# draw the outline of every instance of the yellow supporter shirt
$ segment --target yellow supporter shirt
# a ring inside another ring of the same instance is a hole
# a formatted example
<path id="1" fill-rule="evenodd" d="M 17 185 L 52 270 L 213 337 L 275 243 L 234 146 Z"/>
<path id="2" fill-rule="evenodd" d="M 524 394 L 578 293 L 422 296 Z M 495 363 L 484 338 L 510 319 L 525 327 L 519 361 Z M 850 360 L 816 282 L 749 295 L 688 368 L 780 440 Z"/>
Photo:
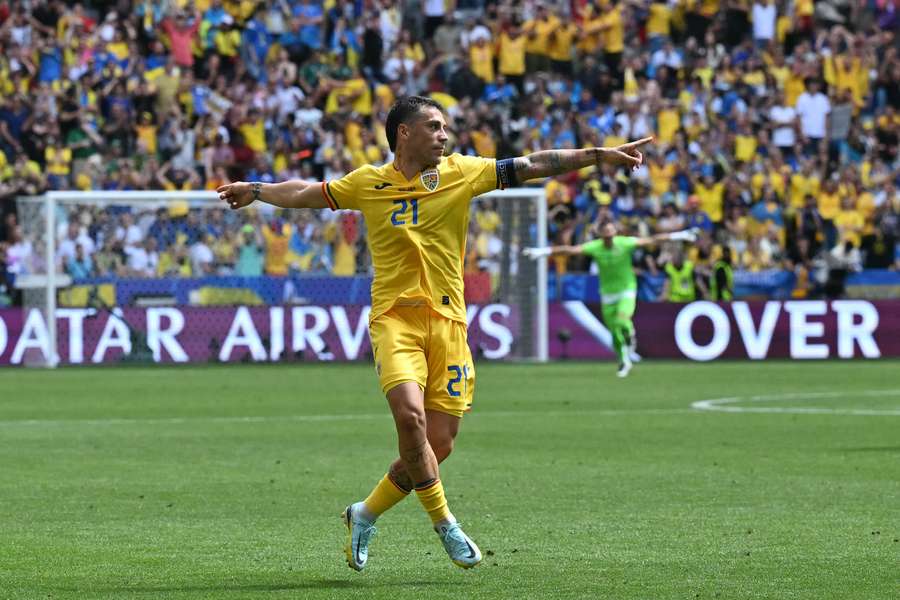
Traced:
<path id="1" fill-rule="evenodd" d="M 411 45 L 407 45 L 403 53 L 405 59 L 410 59 L 419 63 L 423 62 L 425 59 L 425 54 L 423 49 L 420 43 L 415 42 Z"/>
<path id="2" fill-rule="evenodd" d="M 646 24 L 646 32 L 648 36 L 670 36 L 671 10 L 667 4 L 656 2 L 650 3 L 648 18 Z"/>
<path id="3" fill-rule="evenodd" d="M 680 116 L 678 108 L 665 108 L 659 112 L 657 117 L 658 121 L 657 128 L 658 142 L 662 144 L 668 144 L 672 143 L 675 134 L 678 130 L 680 126 Z"/>
<path id="4" fill-rule="evenodd" d="M 255 152 L 266 152 L 267 148 L 265 137 L 265 128 L 263 119 L 258 119 L 257 121 L 243 124 L 239 126 L 239 130 L 243 136 L 248 147 Z"/>
<path id="5" fill-rule="evenodd" d="M 772 75 L 779 89 L 784 89 L 785 82 L 786 82 L 790 73 L 790 69 L 785 66 L 780 67 L 773 65 L 769 65 L 767 68 L 767 72 Z"/>
<path id="6" fill-rule="evenodd" d="M 391 164 L 378 167 L 367 165 L 339 179 L 321 184 L 330 208 L 361 210 L 366 220 L 367 240 L 375 273 L 371 289 L 372 300 L 371 321 L 399 302 L 423 302 L 445 317 L 466 324 L 466 309 L 463 297 L 463 268 L 471 199 L 498 187 L 496 160 L 455 154 L 442 159 L 438 167 L 427 169 L 408 180 Z"/>
<path id="7" fill-rule="evenodd" d="M 525 53 L 526 39 L 523 34 L 514 39 L 505 33 L 500 35 L 499 48 L 499 62 L 498 69 L 501 74 L 517 76 L 524 74 L 526 69 L 525 62 Z"/>
<path id="8" fill-rule="evenodd" d="M 152 124 L 146 125 L 140 124 L 135 127 L 137 137 L 140 142 L 142 142 L 148 154 L 154 155 L 157 150 L 157 127 Z"/>
<path id="9" fill-rule="evenodd" d="M 805 85 L 803 76 L 790 73 L 784 83 L 784 87 L 785 101 L 787 105 L 792 107 L 796 106 L 797 100 L 801 94 L 805 91 Z"/>
<path id="10" fill-rule="evenodd" d="M 52 147 L 46 147 L 44 154 L 48 173 L 54 175 L 65 176 L 70 173 L 70 167 L 72 159 L 72 150 L 69 148 L 63 148 L 59 151 Z"/>
<path id="11" fill-rule="evenodd" d="M 578 42 L 578 49 L 585 53 L 592 54 L 598 52 L 601 47 L 602 41 L 602 33 L 599 31 L 602 26 L 602 16 L 593 14 L 584 18 L 582 26 L 581 36 Z"/>
<path id="12" fill-rule="evenodd" d="M 865 220 L 862 214 L 856 209 L 840 210 L 836 215 L 834 219 L 834 223 L 841 235 L 843 240 L 853 242 L 855 246 L 859 247 L 860 243 L 860 235 L 865 224 Z"/>
<path id="13" fill-rule="evenodd" d="M 814 175 L 807 177 L 800 173 L 794 173 L 790 179 L 790 204 L 795 208 L 802 208 L 805 204 L 805 199 L 807 195 L 812 195 L 815 197 L 819 196 L 820 182 L 818 177 Z"/>
<path id="14" fill-rule="evenodd" d="M 237 56 L 238 50 L 241 43 L 240 31 L 233 29 L 228 31 L 220 31 L 216 32 L 213 38 L 217 53 L 222 56 L 232 58 Z"/>
<path id="15" fill-rule="evenodd" d="M 339 232 L 335 241 L 334 248 L 334 253 L 332 274 L 336 276 L 341 276 L 348 277 L 356 274 L 356 250 L 355 245 L 347 242 L 343 234 Z"/>
<path id="16" fill-rule="evenodd" d="M 704 16 L 712 18 L 719 12 L 720 5 L 719 0 L 701 0 L 700 3 L 699 13 Z"/>
<path id="17" fill-rule="evenodd" d="M 838 192 L 830 194 L 823 191 L 819 193 L 818 202 L 818 206 L 821 217 L 824 219 L 832 220 L 836 217 L 840 207 L 840 196 Z"/>
<path id="18" fill-rule="evenodd" d="M 559 61 L 572 61 L 572 49 L 577 29 L 573 23 L 567 24 L 560 24 L 559 28 L 554 31 L 548 43 L 548 54 L 551 59 Z"/>
<path id="19" fill-rule="evenodd" d="M 486 232 L 494 232 L 501 226 L 501 220 L 499 214 L 492 210 L 481 210 L 476 212 L 475 217 L 480 229 Z"/>
<path id="20" fill-rule="evenodd" d="M 756 138 L 752 135 L 743 135 L 739 134 L 735 138 L 734 152 L 736 160 L 743 162 L 750 162 L 753 158 L 756 152 L 757 146 Z"/>
<path id="21" fill-rule="evenodd" d="M 871 217 L 875 210 L 875 200 L 873 195 L 867 191 L 863 191 L 857 198 L 857 210 L 867 219 Z"/>
<path id="22" fill-rule="evenodd" d="M 651 193 L 656 196 L 660 196 L 669 190 L 671 185 L 671 181 L 676 173 L 676 166 L 672 163 L 666 163 L 660 166 L 655 163 L 650 163 L 649 168 L 651 184 Z"/>
<path id="23" fill-rule="evenodd" d="M 603 15 L 602 22 L 606 28 L 604 32 L 604 51 L 608 53 L 622 53 L 624 49 L 624 27 L 621 7 L 617 6 Z"/>
<path id="24" fill-rule="evenodd" d="M 548 205 L 551 206 L 558 204 L 568 204 L 571 202 L 571 198 L 568 186 L 554 178 L 549 178 L 545 185 L 545 189 Z"/>
<path id="25" fill-rule="evenodd" d="M 349 79 L 341 86 L 332 90 L 327 97 L 325 111 L 328 115 L 335 112 L 339 109 L 339 99 L 342 97 L 350 97 L 355 96 L 351 106 L 352 110 L 360 115 L 369 116 L 372 114 L 372 93 L 365 79 L 361 78 Z"/>
<path id="26" fill-rule="evenodd" d="M 607 147 L 613 147 L 621 145 L 628 141 L 622 136 L 608 135 L 604 138 L 602 146 Z"/>
<path id="27" fill-rule="evenodd" d="M 129 49 L 127 43 L 123 42 L 109 42 L 106 47 L 107 51 L 111 53 L 117 60 L 121 61 L 128 57 L 129 53 Z"/>
<path id="28" fill-rule="evenodd" d="M 527 22 L 525 25 L 526 39 L 526 52 L 532 54 L 548 55 L 549 36 L 551 32 L 557 29 L 560 23 L 558 18 L 551 14 L 547 20 L 535 20 Z M 531 31 L 535 33 L 534 37 L 528 36 Z"/>
<path id="29" fill-rule="evenodd" d="M 385 107 L 389 107 L 395 102 L 395 95 L 389 86 L 384 84 L 378 84 L 375 86 L 374 95 Z"/>
<path id="30" fill-rule="evenodd" d="M 715 223 L 721 222 L 723 217 L 723 204 L 725 185 L 721 182 L 713 183 L 711 187 L 707 187 L 701 182 L 696 185 L 695 192 L 700 200 L 700 207 L 710 218 Z"/>
<path id="31" fill-rule="evenodd" d="M 345 142 L 348 148 L 354 151 L 362 150 L 363 146 L 363 143 L 361 135 L 361 126 L 356 122 L 351 120 L 346 123 L 344 130 Z"/>
<path id="32" fill-rule="evenodd" d="M 485 133 L 479 130 L 475 130 L 470 133 L 472 139 L 473 145 L 479 156 L 490 158 L 496 158 L 496 143 L 493 136 L 489 133 Z"/>
<path id="33" fill-rule="evenodd" d="M 289 243 L 292 233 L 292 226 L 284 222 L 282 225 L 282 235 L 278 235 L 267 225 L 262 228 L 262 234 L 265 241 L 265 248 L 264 267 L 266 274 L 276 276 L 282 276 L 287 275 L 288 271 L 287 259 L 289 247 Z"/>
<path id="34" fill-rule="evenodd" d="M 469 49 L 471 68 L 472 72 L 482 80 L 487 83 L 491 83 L 494 81 L 493 48 L 490 44 L 472 44 Z"/>
<path id="35" fill-rule="evenodd" d="M 707 66 L 708 67 L 701 67 L 694 69 L 693 76 L 700 79 L 705 89 L 710 89 L 712 81 L 715 74 L 712 68 Z"/>
<path id="36" fill-rule="evenodd" d="M 790 171 L 788 166 L 783 166 L 782 170 L 776 169 L 769 169 L 769 182 L 772 189 L 780 199 L 784 199 L 786 196 L 788 179 L 787 175 Z"/>

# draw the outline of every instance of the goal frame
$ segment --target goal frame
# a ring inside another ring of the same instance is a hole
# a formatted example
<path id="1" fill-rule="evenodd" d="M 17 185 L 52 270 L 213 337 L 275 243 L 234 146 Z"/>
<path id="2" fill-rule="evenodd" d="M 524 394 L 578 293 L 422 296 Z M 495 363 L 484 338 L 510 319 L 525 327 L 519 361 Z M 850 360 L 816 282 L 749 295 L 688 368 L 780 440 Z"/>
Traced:
<path id="1" fill-rule="evenodd" d="M 29 276 L 27 283 L 30 288 L 45 287 L 46 323 L 48 336 L 49 356 L 44 367 L 55 368 L 60 364 L 57 341 L 57 293 L 59 289 L 68 285 L 71 279 L 65 275 L 57 272 L 55 263 L 57 250 L 56 235 L 57 227 L 56 218 L 57 208 L 61 203 L 70 202 L 92 203 L 96 205 L 139 202 L 146 202 L 149 206 L 157 203 L 161 206 L 172 200 L 188 201 L 193 205 L 214 205 L 219 203 L 219 195 L 212 191 L 165 191 L 161 190 L 127 191 L 48 191 L 44 195 L 20 200 L 35 201 L 44 200 L 44 232 L 48 268 L 45 276 Z M 536 246 L 542 247 L 547 245 L 547 214 L 546 195 L 543 187 L 524 187 L 491 191 L 476 198 L 494 198 L 502 200 L 532 201 L 535 205 Z M 535 317 L 536 352 L 532 359 L 537 362 L 547 362 L 549 358 L 548 345 L 548 298 L 547 294 L 548 264 L 546 257 L 537 260 L 537 308 Z"/>

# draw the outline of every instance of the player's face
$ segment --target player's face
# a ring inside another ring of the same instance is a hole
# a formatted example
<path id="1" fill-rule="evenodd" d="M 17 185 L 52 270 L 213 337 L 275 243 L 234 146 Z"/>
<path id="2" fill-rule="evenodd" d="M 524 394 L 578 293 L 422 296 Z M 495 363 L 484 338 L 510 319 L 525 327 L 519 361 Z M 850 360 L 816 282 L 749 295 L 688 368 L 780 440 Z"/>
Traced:
<path id="1" fill-rule="evenodd" d="M 424 164 L 429 167 L 436 166 L 439 162 L 444 153 L 446 143 L 448 139 L 446 122 L 441 111 L 435 108 L 428 107 L 421 110 L 417 120 L 410 124 L 407 145 L 411 156 L 420 157 Z"/>
<path id="2" fill-rule="evenodd" d="M 615 236 L 616 232 L 616 226 L 612 223 L 608 223 L 603 225 L 600 231 L 601 238 L 607 240 L 607 239 L 611 240 Z"/>

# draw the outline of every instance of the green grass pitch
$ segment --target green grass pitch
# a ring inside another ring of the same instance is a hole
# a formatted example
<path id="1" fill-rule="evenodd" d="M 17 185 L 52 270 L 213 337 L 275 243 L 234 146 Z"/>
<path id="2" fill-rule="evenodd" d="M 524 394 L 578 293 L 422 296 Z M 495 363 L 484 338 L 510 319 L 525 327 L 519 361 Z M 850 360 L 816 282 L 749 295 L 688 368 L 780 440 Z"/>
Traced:
<path id="1" fill-rule="evenodd" d="M 455 452 L 441 469 L 450 505 L 485 554 L 484 564 L 468 572 L 451 565 L 414 497 L 382 517 L 365 573 L 346 568 L 342 551 L 345 536 L 338 515 L 347 503 L 364 497 L 395 455 L 395 433 L 370 365 L 99 368 L 0 372 L 0 598 L 155 598 L 576 599 L 794 599 L 887 600 L 900 597 L 900 362 L 642 363 L 627 380 L 616 380 L 612 364 L 479 365 L 474 412 L 465 418 Z M 692 402 L 725 397 L 737 399 L 724 407 L 752 413 L 692 410 Z"/>

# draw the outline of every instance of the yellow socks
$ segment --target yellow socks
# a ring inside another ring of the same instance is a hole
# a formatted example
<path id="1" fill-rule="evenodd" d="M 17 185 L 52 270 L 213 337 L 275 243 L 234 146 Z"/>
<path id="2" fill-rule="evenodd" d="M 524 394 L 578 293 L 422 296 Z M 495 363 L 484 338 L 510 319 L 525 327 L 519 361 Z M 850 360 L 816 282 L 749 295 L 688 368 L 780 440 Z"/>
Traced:
<path id="1" fill-rule="evenodd" d="M 442 484 L 439 479 L 435 479 L 416 487 L 415 491 L 421 503 L 430 516 L 433 524 L 436 524 L 440 522 L 450 520 L 452 516 L 448 508 Z"/>
<path id="2" fill-rule="evenodd" d="M 366 519 L 373 521 L 382 514 L 404 499 L 410 493 L 401 488 L 391 479 L 389 475 L 385 475 L 378 483 L 369 495 L 364 501 L 364 509 L 362 514 Z M 438 478 L 419 485 L 415 491 L 422 505 L 428 513 L 433 524 L 449 521 L 453 519 L 452 515 L 449 511 L 442 484 Z"/>
<path id="3" fill-rule="evenodd" d="M 376 518 L 404 499 L 410 492 L 403 490 L 392 481 L 390 476 L 386 474 L 375 487 L 370 494 L 364 501 L 365 506 L 368 512 Z"/>

